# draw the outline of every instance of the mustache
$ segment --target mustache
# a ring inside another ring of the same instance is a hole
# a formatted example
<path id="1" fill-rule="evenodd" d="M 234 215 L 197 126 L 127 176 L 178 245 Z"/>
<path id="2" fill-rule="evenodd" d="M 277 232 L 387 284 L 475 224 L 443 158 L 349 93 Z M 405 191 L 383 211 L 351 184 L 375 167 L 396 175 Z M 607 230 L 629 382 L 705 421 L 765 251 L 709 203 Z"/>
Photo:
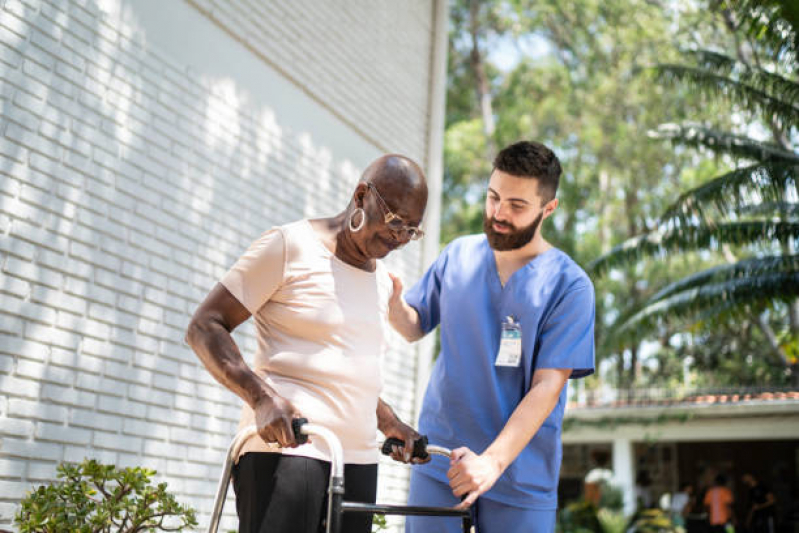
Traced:
<path id="1" fill-rule="evenodd" d="M 499 221 L 497 219 L 493 218 L 491 220 L 491 224 L 499 227 L 511 229 L 515 229 L 515 226 L 512 226 L 514 225 Z"/>

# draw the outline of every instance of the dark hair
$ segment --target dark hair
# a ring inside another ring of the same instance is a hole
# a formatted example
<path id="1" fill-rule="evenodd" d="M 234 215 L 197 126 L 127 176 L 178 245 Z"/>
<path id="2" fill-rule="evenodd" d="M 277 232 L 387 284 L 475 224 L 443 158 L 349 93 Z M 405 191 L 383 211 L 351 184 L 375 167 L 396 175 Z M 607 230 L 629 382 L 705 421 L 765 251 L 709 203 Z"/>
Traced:
<path id="1" fill-rule="evenodd" d="M 607 465 L 610 459 L 611 455 L 607 450 L 596 449 L 591 452 L 591 457 L 598 466 L 603 466 Z"/>
<path id="2" fill-rule="evenodd" d="M 720 473 L 716 475 L 715 480 L 715 484 L 718 486 L 722 486 L 726 485 L 727 481 L 727 477 L 722 473 Z"/>
<path id="3" fill-rule="evenodd" d="M 545 202 L 555 198 L 562 169 L 559 161 L 554 152 L 541 143 L 530 141 L 520 141 L 506 147 L 499 152 L 493 163 L 493 168 L 517 177 L 537 179 L 539 194 L 543 197 Z"/>

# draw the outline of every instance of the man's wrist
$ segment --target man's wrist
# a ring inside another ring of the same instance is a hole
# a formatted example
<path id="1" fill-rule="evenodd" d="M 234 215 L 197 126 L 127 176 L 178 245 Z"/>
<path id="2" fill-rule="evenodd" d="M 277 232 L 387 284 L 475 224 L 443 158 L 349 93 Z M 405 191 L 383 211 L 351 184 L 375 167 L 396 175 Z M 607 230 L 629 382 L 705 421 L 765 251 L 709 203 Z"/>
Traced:
<path id="1" fill-rule="evenodd" d="M 508 461 L 500 454 L 496 452 L 490 450 L 486 450 L 482 455 L 488 459 L 493 462 L 493 463 L 501 475 L 508 466 Z"/>

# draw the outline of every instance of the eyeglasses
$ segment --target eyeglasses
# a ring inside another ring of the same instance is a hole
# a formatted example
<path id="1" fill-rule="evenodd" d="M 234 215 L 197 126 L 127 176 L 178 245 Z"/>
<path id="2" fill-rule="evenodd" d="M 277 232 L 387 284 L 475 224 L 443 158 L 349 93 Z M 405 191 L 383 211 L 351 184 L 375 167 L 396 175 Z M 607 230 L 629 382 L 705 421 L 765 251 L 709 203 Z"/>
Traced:
<path id="1" fill-rule="evenodd" d="M 395 236 L 402 240 L 420 240 L 424 235 L 424 231 L 417 226 L 410 226 L 406 225 L 401 217 L 392 212 L 384 200 L 375 186 L 371 182 L 366 182 L 367 187 L 374 192 L 376 197 L 381 205 L 381 208 L 384 212 L 384 222 Z"/>

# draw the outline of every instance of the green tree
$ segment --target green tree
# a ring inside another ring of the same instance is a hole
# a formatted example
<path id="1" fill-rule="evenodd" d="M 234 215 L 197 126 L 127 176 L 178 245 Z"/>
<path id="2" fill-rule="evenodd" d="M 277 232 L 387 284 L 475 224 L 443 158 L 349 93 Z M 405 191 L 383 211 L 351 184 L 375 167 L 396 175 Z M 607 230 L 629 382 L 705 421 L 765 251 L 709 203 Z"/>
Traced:
<path id="1" fill-rule="evenodd" d="M 666 207 L 664 199 L 679 190 L 681 172 L 693 162 L 693 154 L 676 154 L 669 146 L 650 142 L 642 132 L 655 128 L 666 118 L 677 121 L 688 118 L 682 111 L 698 98 L 692 91 L 666 91 L 651 74 L 635 75 L 642 66 L 664 58 L 677 57 L 671 36 L 683 29 L 673 24 L 673 15 L 657 3 L 643 0 L 607 0 L 535 1 L 511 0 L 487 4 L 480 13 L 477 40 L 488 81 L 493 117 L 493 133 L 488 141 L 472 59 L 473 29 L 469 2 L 456 2 L 450 38 L 450 66 L 445 143 L 445 173 L 442 233 L 444 243 L 461 234 L 481 231 L 484 187 L 491 170 L 488 145 L 503 146 L 522 138 L 537 139 L 555 148 L 565 168 L 559 192 L 562 207 L 544 229 L 548 238 L 583 264 L 609 250 L 612 242 L 620 242 L 652 227 L 656 213 Z M 602 338 L 621 308 L 620 302 L 644 301 L 647 287 L 627 282 L 638 267 L 629 267 L 631 271 L 622 277 L 597 280 L 598 332 Z M 619 384 L 632 383 L 636 378 L 638 346 L 631 342 L 622 349 L 606 349 L 598 355 L 616 360 Z M 493 65 L 490 50 L 498 46 L 513 49 L 508 43 L 517 43 L 518 63 L 505 71 Z M 658 265 L 645 265 L 645 278 L 660 278 L 671 273 Z M 705 110 L 709 117 L 716 111 L 711 105 Z"/>
<path id="2" fill-rule="evenodd" d="M 799 153 L 793 140 L 799 121 L 799 82 L 796 71 L 797 27 L 786 2 L 737 2 L 710 2 L 733 39 L 734 56 L 711 50 L 698 50 L 685 53 L 690 62 L 659 64 L 653 71 L 663 81 L 722 102 L 727 108 L 725 115 L 734 123 L 737 116 L 738 132 L 699 122 L 661 125 L 651 136 L 670 140 L 677 146 L 695 148 L 738 163 L 735 168 L 685 192 L 659 216 L 653 228 L 618 245 L 589 265 L 596 276 L 614 267 L 642 264 L 645 258 L 672 258 L 676 255 L 712 252 L 717 264 L 661 286 L 643 302 L 636 302 L 617 317 L 608 343 L 622 345 L 650 335 L 664 337 L 664 332 L 688 331 L 693 334 L 732 321 L 750 332 L 754 324 L 778 368 L 790 372 L 794 384 L 799 383 L 799 368 L 796 355 L 799 330 L 799 259 L 794 248 L 799 235 L 799 208 L 796 181 L 799 176 Z M 758 129 L 767 133 L 768 139 L 757 138 Z"/>

